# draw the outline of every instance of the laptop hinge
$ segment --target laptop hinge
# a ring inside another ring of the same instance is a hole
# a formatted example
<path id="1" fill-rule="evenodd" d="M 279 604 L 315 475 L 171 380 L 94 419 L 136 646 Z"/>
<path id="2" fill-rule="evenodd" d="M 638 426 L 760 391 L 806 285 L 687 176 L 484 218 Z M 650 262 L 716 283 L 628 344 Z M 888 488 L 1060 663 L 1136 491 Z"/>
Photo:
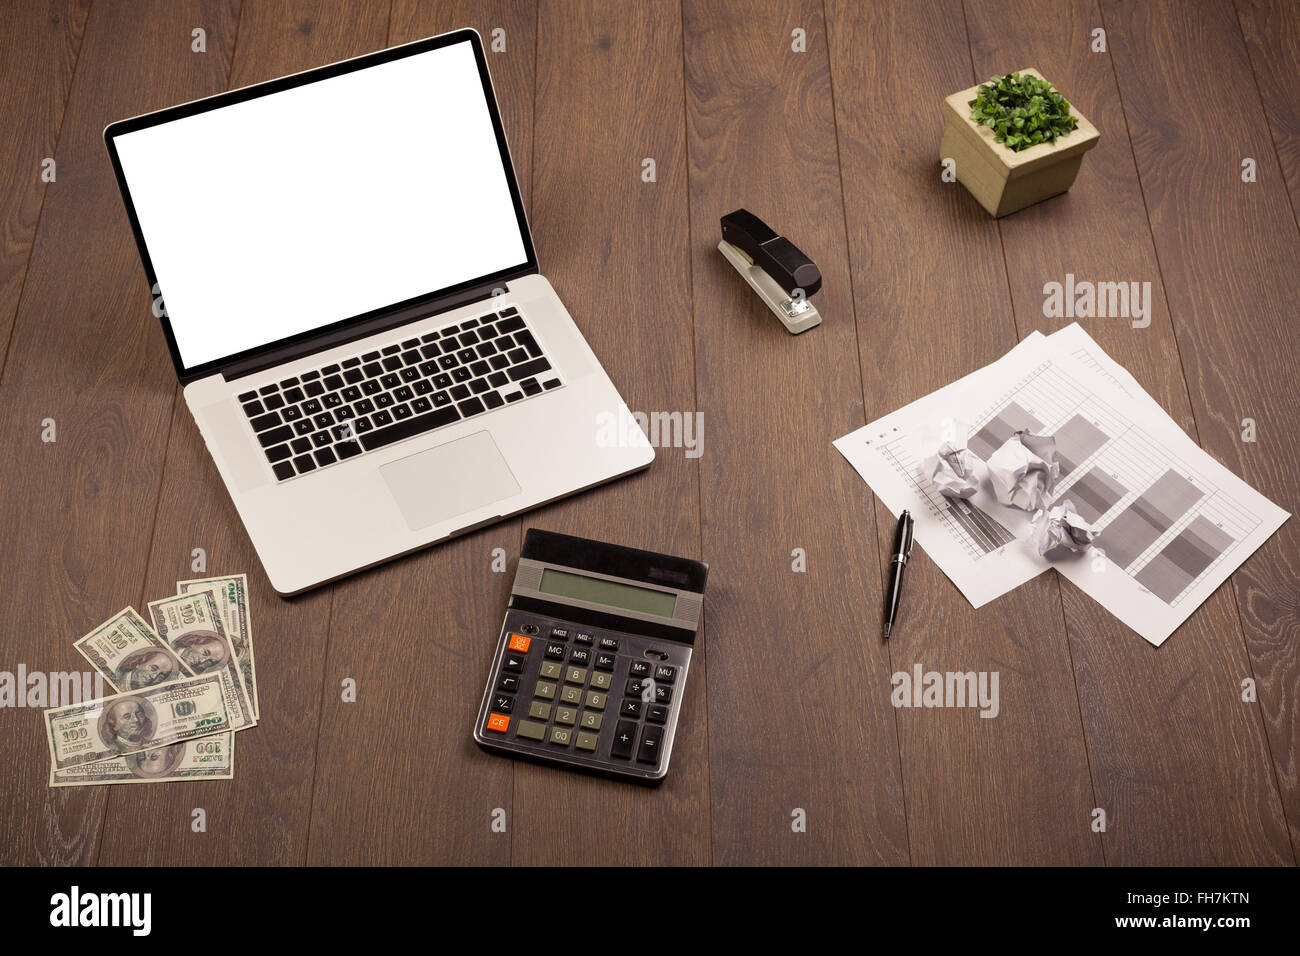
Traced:
<path id="1" fill-rule="evenodd" d="M 266 370 L 290 361 L 426 317 L 444 312 L 509 291 L 509 283 L 504 280 L 498 280 L 429 302 L 424 302 L 380 315 L 309 339 L 263 352 L 220 369 L 225 381 L 231 381 Z"/>

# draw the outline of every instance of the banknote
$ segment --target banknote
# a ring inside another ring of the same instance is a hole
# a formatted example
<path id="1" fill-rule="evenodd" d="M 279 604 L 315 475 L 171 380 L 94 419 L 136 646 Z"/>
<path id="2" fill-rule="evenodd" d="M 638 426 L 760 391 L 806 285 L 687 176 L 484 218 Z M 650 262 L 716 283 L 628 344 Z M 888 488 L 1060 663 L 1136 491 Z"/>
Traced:
<path id="1" fill-rule="evenodd" d="M 127 607 L 74 643 L 74 647 L 97 668 L 115 692 L 134 690 L 194 675 L 132 607 Z M 227 731 L 210 738 L 174 744 L 167 747 L 58 771 L 51 770 L 50 786 L 72 786 L 108 783 L 159 782 L 186 779 L 233 779 L 233 732 Z"/>
<path id="2" fill-rule="evenodd" d="M 47 709 L 43 713 L 53 769 L 57 770 L 166 746 L 173 743 L 211 735 L 230 728 L 231 723 L 219 674 L 210 673 L 165 684 L 62 707 Z"/>
<path id="3" fill-rule="evenodd" d="M 173 782 L 189 780 L 233 779 L 234 733 L 227 732 L 211 736 L 173 743 L 165 746 L 56 771 L 52 769 L 49 784 L 53 787 L 63 787 L 114 784 Z"/>
<path id="4" fill-rule="evenodd" d="M 252 628 L 248 600 L 247 576 L 242 574 L 177 581 L 177 594 L 186 594 L 201 590 L 211 589 L 216 597 L 226 628 L 226 632 L 237 658 L 247 694 L 250 698 L 254 718 L 260 718 L 260 704 L 255 674 Z"/>
<path id="5" fill-rule="evenodd" d="M 127 607 L 74 643 L 75 649 L 90 661 L 117 692 L 128 691 L 170 682 L 183 677 L 194 676 L 194 672 L 172 651 L 132 607 Z"/>
<path id="6" fill-rule="evenodd" d="M 227 637 L 216 600 L 211 591 L 198 591 L 192 594 L 172 596 L 148 603 L 148 609 L 156 632 L 190 669 L 199 674 L 222 673 L 226 675 L 227 707 L 230 719 L 229 729 L 240 730 L 255 723 L 234 652 Z"/>

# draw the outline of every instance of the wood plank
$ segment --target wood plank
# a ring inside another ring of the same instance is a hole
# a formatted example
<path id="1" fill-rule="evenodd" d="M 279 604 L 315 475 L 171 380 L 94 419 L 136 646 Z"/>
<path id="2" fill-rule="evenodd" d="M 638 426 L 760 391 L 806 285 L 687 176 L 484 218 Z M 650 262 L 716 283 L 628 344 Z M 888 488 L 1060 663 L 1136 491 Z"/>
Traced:
<path id="1" fill-rule="evenodd" d="M 0 372 L 4 366 L 13 325 L 44 198 L 50 185 L 42 180 L 43 160 L 54 156 L 89 7 L 89 0 L 48 0 L 44 2 L 4 6 L 0 11 L 0 71 L 8 80 L 0 95 L 0 114 L 7 118 L 0 130 Z"/>
<path id="2" fill-rule="evenodd" d="M 907 844 L 894 715 L 888 703 L 888 652 L 878 638 L 880 575 L 869 491 L 833 449 L 830 441 L 864 423 L 825 28 L 820 3 L 756 3 L 740 18 L 720 2 L 684 4 L 698 399 L 708 418 L 710 441 L 701 462 L 703 552 L 713 558 L 709 697 L 714 858 L 716 864 L 793 863 L 875 864 L 907 862 Z M 817 261 L 825 283 L 814 301 L 825 318 L 821 326 L 792 338 L 716 250 L 720 216 L 743 206 L 773 224 Z M 791 30 L 806 30 L 807 53 L 793 53 Z M 806 812 L 807 832 L 793 831 L 795 809 Z M 795 548 L 806 554 L 806 572 L 795 571 Z"/>
<path id="3" fill-rule="evenodd" d="M 997 226 L 959 184 L 941 182 L 938 158 L 942 98 L 973 83 L 961 5 L 955 1 L 864 8 L 851 2 L 829 4 L 836 101 L 867 420 L 877 418 L 999 357 L 1017 340 Z M 981 719 L 973 709 L 910 709 L 897 712 L 913 864 L 1100 864 L 1102 847 L 1088 828 L 1092 791 L 1055 575 L 1043 575 L 976 611 L 935 565 L 915 555 L 908 569 L 907 618 L 888 644 L 893 671 L 998 671 L 1001 706 L 996 719 Z M 895 518 L 877 502 L 878 550 L 884 565 L 892 547 Z M 879 620 L 881 585 L 872 584 L 867 621 Z M 881 143 L 881 130 L 890 130 L 888 149 Z M 898 103 L 911 104 L 900 123 Z"/>
<path id="4" fill-rule="evenodd" d="M 694 412 L 695 408 L 688 301 L 687 190 L 682 110 L 681 25 L 677 4 L 660 0 L 636 5 L 543 2 L 539 9 L 533 230 L 541 266 L 631 410 Z M 521 762 L 516 768 L 514 864 L 699 864 L 709 862 L 706 667 L 709 634 L 704 633 L 694 656 L 668 776 L 656 789 Z M 527 516 L 525 525 L 697 558 L 700 554 L 696 463 L 680 448 L 661 448 L 649 470 Z M 657 182 L 643 183 L 641 162 L 646 156 L 655 159 Z"/>
<path id="5" fill-rule="evenodd" d="M 1262 840 L 1276 822 L 1276 814 L 1253 818 L 1236 811 L 1244 790 L 1249 805 L 1267 806 L 1273 786 L 1266 745 L 1258 720 L 1231 691 L 1248 667 L 1234 604 L 1227 588 L 1214 595 L 1161 649 L 1151 647 L 1074 585 L 1061 582 L 1098 804 L 1109 814 L 1104 840 L 1108 862 L 1135 864 L 1205 862 L 1205 846 L 1219 840 L 1241 847 Z M 965 4 L 976 76 L 983 77 L 1032 65 L 1040 69 L 1103 134 L 1069 193 L 1000 221 L 1019 333 L 1055 331 L 1073 320 L 1043 317 L 1043 284 L 1074 274 L 1081 281 L 1151 282 L 1150 327 L 1136 328 L 1126 316 L 1081 321 L 1107 352 L 1129 369 L 1194 438 L 1197 434 L 1121 104 L 1109 55 L 1090 52 L 1091 31 L 1100 24 L 1095 3 L 1083 0 L 1058 5 L 1052 18 L 1037 17 L 1031 0 L 995 3 L 978 0 Z M 1206 720 L 1242 744 L 1228 748 L 1199 734 L 1151 733 L 1171 722 Z M 1197 781 L 1197 786 L 1170 786 L 1171 779 Z M 1090 808 L 1074 807 L 1071 811 L 1082 820 Z"/>
<path id="6" fill-rule="evenodd" d="M 1300 425 L 1294 394 L 1297 360 L 1294 332 L 1294 277 L 1300 273 L 1300 243 L 1237 20 L 1230 2 L 1202 3 L 1195 18 L 1184 17 L 1175 3 L 1124 5 L 1103 2 L 1101 6 L 1183 366 L 1202 446 L 1269 498 L 1291 509 L 1300 496 L 1291 438 Z M 1171 844 L 1162 859 L 1245 864 L 1295 863 L 1300 823 L 1300 768 L 1296 760 L 1300 716 L 1295 711 L 1295 690 L 1300 680 L 1300 626 L 1295 613 L 1296 580 L 1300 578 L 1300 526 L 1292 519 L 1235 573 L 1228 593 L 1235 597 L 1248 659 L 1234 635 L 1220 635 L 1224 665 L 1178 691 L 1189 699 L 1162 720 L 1184 728 L 1204 722 L 1215 729 L 1216 773 L 1159 758 L 1159 794 L 1181 779 L 1201 790 L 1219 790 L 1213 804 L 1224 812 L 1201 822 L 1190 841 L 1161 799 L 1144 799 L 1136 810 L 1136 833 L 1161 833 Z M 1214 65 L 1215 86 L 1239 95 L 1207 98 L 1202 94 L 1206 62 Z M 1241 680 L 1251 676 L 1258 682 L 1259 707 L 1240 703 Z M 1246 184 L 1239 178 L 1244 155 L 1258 159 L 1258 183 Z M 1259 441 L 1244 444 L 1242 420 L 1248 417 L 1258 423 Z M 1240 710 L 1226 726 L 1216 714 L 1227 701 Z M 1183 652 L 1181 632 L 1161 649 Z M 1137 853 L 1110 854 L 1111 862 L 1129 862 Z"/>
<path id="7" fill-rule="evenodd" d="M 493 573 L 493 554 L 498 548 L 513 560 L 520 548 L 520 522 L 506 522 L 335 585 L 310 858 L 311 863 L 422 864 L 509 863 L 510 837 L 491 830 L 493 810 L 503 808 L 511 825 L 513 764 L 479 751 L 470 736 L 494 640 L 509 593 L 511 573 Z M 531 4 L 463 1 L 454 3 L 397 3 L 393 8 L 388 40 L 394 44 L 473 25 L 489 44 L 493 27 L 506 30 L 506 52 L 486 54 L 526 204 L 529 193 L 536 13 Z M 354 677 L 361 689 L 357 704 L 342 704 L 335 689 L 344 675 Z M 386 727 L 381 743 L 365 728 Z"/>
<path id="8" fill-rule="evenodd" d="M 311 793 L 329 620 L 330 592 L 326 588 L 290 602 L 279 597 L 269 583 L 184 401 L 178 396 L 175 404 L 146 587 L 147 601 L 174 592 L 177 579 L 197 576 L 191 568 L 191 549 L 205 548 L 208 574 L 248 572 L 262 714 L 259 726 L 237 735 L 235 780 L 174 787 L 131 788 L 112 797 L 99 862 L 120 865 L 164 864 L 277 865 L 302 863 L 306 857 Z M 328 3 L 263 2 L 247 5 L 240 15 L 230 88 L 257 82 L 383 47 L 387 29 L 387 10 L 375 8 L 361 14 L 346 14 Z M 112 820 L 141 813 L 172 824 L 143 836 L 128 826 L 114 827 Z M 187 833 L 193 807 L 206 810 L 208 830 L 203 840 L 176 840 L 176 832 Z"/>
<path id="9" fill-rule="evenodd" d="M 1287 186 L 1292 216 L 1296 217 L 1300 194 L 1300 6 L 1286 0 L 1235 0 L 1235 10 L 1245 40 L 1253 75 L 1264 109 L 1275 154 Z"/>
<path id="10" fill-rule="evenodd" d="M 228 61 L 220 53 L 234 39 L 235 19 L 228 3 L 157 2 L 135 5 L 129 18 L 110 4 L 97 5 L 89 17 L 57 152 L 58 178 L 47 192 L 0 392 L 0 426 L 11 439 L 0 448 L 0 540 L 24 544 L 0 551 L 0 577 L 10 594 L 23 596 L 0 607 L 0 631 L 6 635 L 7 669 L 84 670 L 71 641 L 128 603 L 141 600 L 175 381 L 100 133 L 110 121 L 217 91 L 226 84 Z M 15 711 L 0 744 L 0 760 L 10 775 L 0 819 L 0 858 L 9 864 L 93 863 L 109 788 L 48 789 L 48 756 L 39 709 Z M 208 28 L 209 55 L 191 54 L 188 37 L 196 23 Z M 42 420 L 50 416 L 57 422 L 57 443 L 41 443 Z"/>

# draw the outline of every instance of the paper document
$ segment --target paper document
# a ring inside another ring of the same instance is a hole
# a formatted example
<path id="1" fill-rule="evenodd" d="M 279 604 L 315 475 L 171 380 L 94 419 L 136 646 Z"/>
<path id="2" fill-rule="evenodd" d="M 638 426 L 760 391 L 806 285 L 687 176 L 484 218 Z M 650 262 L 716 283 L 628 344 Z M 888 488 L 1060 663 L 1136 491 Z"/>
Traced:
<path id="1" fill-rule="evenodd" d="M 833 442 L 892 512 L 912 511 L 916 540 L 977 608 L 1053 566 L 1152 644 L 1158 645 L 1290 516 L 1202 451 L 1120 365 L 1112 360 L 1076 323 L 1048 337 L 1034 332 L 996 362 Z M 942 496 L 919 467 L 944 442 L 960 441 L 985 462 L 1018 429 L 1055 436 L 1060 475 L 1050 493 L 1053 503 L 1069 501 L 1097 533 L 1087 550 L 1056 561 L 1039 556 L 1032 543 L 1032 513 L 999 504 L 987 484 L 967 500 Z"/>

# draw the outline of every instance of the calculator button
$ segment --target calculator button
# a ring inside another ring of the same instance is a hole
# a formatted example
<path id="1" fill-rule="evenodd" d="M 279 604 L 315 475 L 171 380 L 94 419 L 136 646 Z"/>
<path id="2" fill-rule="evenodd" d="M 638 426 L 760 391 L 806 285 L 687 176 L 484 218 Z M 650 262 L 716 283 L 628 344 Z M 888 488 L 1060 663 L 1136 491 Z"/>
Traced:
<path id="1" fill-rule="evenodd" d="M 626 684 L 625 693 L 627 696 L 638 697 L 642 694 L 644 686 L 643 680 L 638 679 L 629 679 Z"/>
<path id="2" fill-rule="evenodd" d="M 612 675 L 608 673 L 595 672 L 591 676 L 590 687 L 600 690 L 608 690 L 612 683 Z"/>
<path id="3" fill-rule="evenodd" d="M 663 724 L 667 721 L 669 709 L 665 705 L 654 704 L 647 707 L 646 717 L 647 721 Z"/>
<path id="4" fill-rule="evenodd" d="M 580 685 L 585 683 L 587 672 L 584 668 L 578 667 L 568 667 L 565 678 L 566 682 Z"/>
<path id="5" fill-rule="evenodd" d="M 543 661 L 540 668 L 540 676 L 549 679 L 560 679 L 563 670 L 560 664 L 550 661 Z"/>
<path id="6" fill-rule="evenodd" d="M 534 696 L 546 700 L 553 700 L 556 690 L 556 684 L 545 681 L 539 681 L 534 691 Z"/>
<path id="7" fill-rule="evenodd" d="M 530 703 L 529 712 L 529 717 L 545 722 L 549 719 L 551 711 L 551 705 L 540 701 L 534 701 Z"/>
<path id="8" fill-rule="evenodd" d="M 507 654 L 504 659 L 502 665 L 504 669 L 519 672 L 523 670 L 524 663 L 522 658 L 514 654 Z"/>
<path id="9" fill-rule="evenodd" d="M 636 718 L 640 717 L 642 709 L 642 702 L 638 699 L 628 699 L 623 702 L 620 715 L 624 717 Z"/>
<path id="10" fill-rule="evenodd" d="M 580 687 L 566 686 L 561 693 L 561 700 L 570 704 L 577 704 L 581 702 L 582 696 L 582 691 Z"/>
<path id="11" fill-rule="evenodd" d="M 583 713 L 580 723 L 582 727 L 586 728 L 590 730 L 597 731 L 601 728 L 603 721 L 603 715 L 592 711 L 588 711 Z"/>
<path id="12" fill-rule="evenodd" d="M 486 726 L 487 730 L 504 733 L 508 730 L 510 718 L 504 714 L 490 713 Z"/>
<path id="13" fill-rule="evenodd" d="M 550 742 L 555 745 L 564 746 L 568 746 L 571 741 L 573 731 L 559 727 L 553 727 L 550 736 Z"/>
<path id="14" fill-rule="evenodd" d="M 668 683 L 672 683 L 675 678 L 676 668 L 669 665 L 660 664 L 655 669 L 655 680 L 661 682 Z"/>
<path id="15" fill-rule="evenodd" d="M 593 691 L 589 691 L 586 698 L 586 707 L 596 710 L 603 710 L 606 704 L 607 696 L 606 694 Z"/>
<path id="16" fill-rule="evenodd" d="M 595 663 L 595 667 L 600 670 L 611 671 L 614 669 L 616 658 L 613 653 L 609 653 L 601 652 L 596 655 Z"/>
<path id="17" fill-rule="evenodd" d="M 576 647 L 572 649 L 569 658 L 570 662 L 583 665 L 590 663 L 591 654 L 589 650 L 585 648 Z"/>
<path id="18" fill-rule="evenodd" d="M 598 738 L 597 734 L 579 731 L 576 736 L 575 747 L 580 750 L 591 751 L 595 751 L 597 746 Z"/>
<path id="19" fill-rule="evenodd" d="M 574 635 L 574 640 L 578 643 L 589 645 L 593 644 L 593 639 L 591 635 L 587 633 L 579 632 Z"/>
<path id="20" fill-rule="evenodd" d="M 507 674 L 503 674 L 498 684 L 498 690 L 514 693 L 518 688 L 518 678 Z"/>
<path id="21" fill-rule="evenodd" d="M 577 712 L 574 708 L 561 706 L 556 708 L 555 715 L 555 723 L 570 726 L 575 725 L 577 718 Z"/>
<path id="22" fill-rule="evenodd" d="M 671 702 L 672 696 L 672 687 L 662 684 L 656 684 L 654 688 L 654 698 L 656 703 L 663 704 L 667 704 Z"/>
<path id="23" fill-rule="evenodd" d="M 518 726 L 516 736 L 537 741 L 542 741 L 545 737 L 546 728 L 544 724 L 531 721 L 521 721 Z"/>
<path id="24" fill-rule="evenodd" d="M 514 697 L 499 694 L 494 697 L 493 710 L 501 714 L 508 714 L 513 711 L 514 701 Z"/>
<path id="25" fill-rule="evenodd" d="M 569 636 L 568 630 L 563 628 L 551 628 L 550 633 L 550 637 L 560 641 L 566 641 Z"/>
<path id="26" fill-rule="evenodd" d="M 641 741 L 637 756 L 638 763 L 656 764 L 659 758 L 659 754 L 662 744 L 663 729 L 659 727 L 646 726 L 643 732 Z"/>
<path id="27" fill-rule="evenodd" d="M 508 650 L 526 654 L 530 648 L 531 638 L 517 634 L 512 634 L 508 646 Z"/>
<path id="28" fill-rule="evenodd" d="M 545 657 L 555 660 L 563 660 L 565 655 L 565 645 L 557 642 L 548 642 L 545 652 Z"/>
<path id="29" fill-rule="evenodd" d="M 599 642 L 599 647 L 603 650 L 614 651 L 616 652 L 619 648 L 619 642 L 614 639 L 606 637 L 602 637 Z"/>
<path id="30" fill-rule="evenodd" d="M 650 671 L 650 667 L 649 662 L 638 660 L 631 663 L 629 673 L 631 677 L 643 677 L 648 675 Z"/>
<path id="31" fill-rule="evenodd" d="M 611 756 L 623 759 L 630 759 L 634 745 L 637 728 L 637 724 L 630 721 L 618 721 L 611 749 Z"/>

